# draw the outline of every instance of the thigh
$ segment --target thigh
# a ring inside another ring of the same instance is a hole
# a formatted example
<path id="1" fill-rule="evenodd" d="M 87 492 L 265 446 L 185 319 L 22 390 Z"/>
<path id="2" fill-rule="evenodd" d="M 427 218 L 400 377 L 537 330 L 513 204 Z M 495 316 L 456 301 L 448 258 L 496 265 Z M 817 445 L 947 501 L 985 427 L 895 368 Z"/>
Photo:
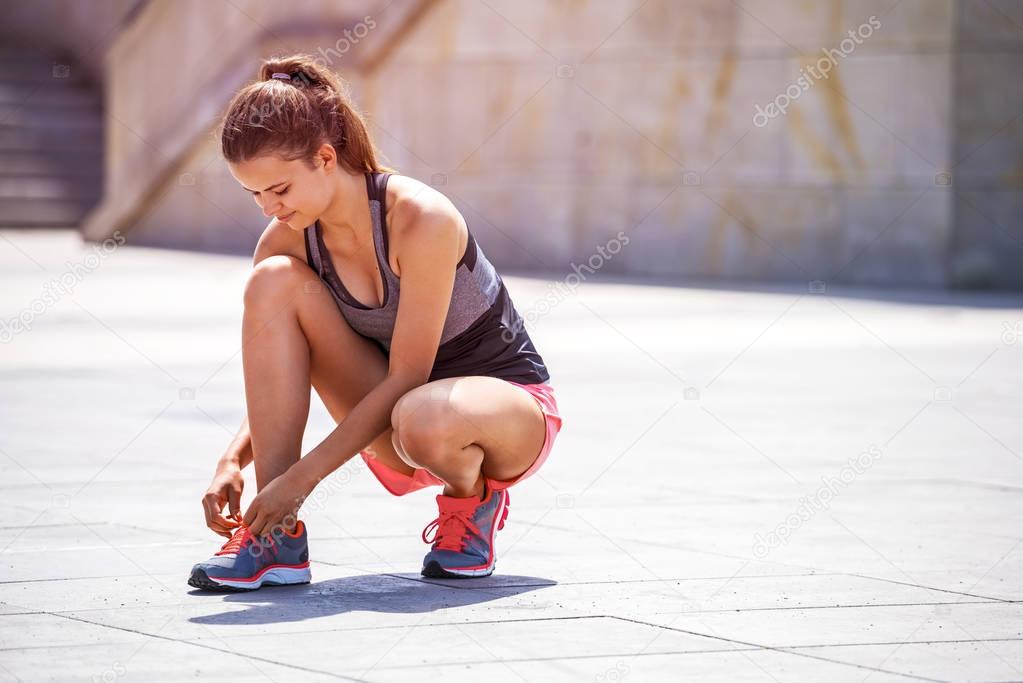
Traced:
<path id="1" fill-rule="evenodd" d="M 298 316 L 301 328 L 309 344 L 310 356 L 310 380 L 329 412 L 339 422 L 369 391 L 386 377 L 388 361 L 383 351 L 374 341 L 355 332 L 344 317 L 326 286 L 312 270 L 302 264 L 305 275 L 298 298 Z"/>
<path id="2" fill-rule="evenodd" d="M 310 351 L 310 382 L 330 415 L 338 423 L 342 422 L 351 410 L 377 385 L 387 377 L 388 357 L 376 342 L 354 331 L 344 317 L 326 286 L 313 271 L 303 263 L 306 273 L 298 301 L 299 322 L 308 342 Z M 388 428 L 371 445 L 373 453 L 383 463 L 402 472 L 408 472 L 412 469 L 394 453 L 391 438 L 392 429 Z"/>
<path id="3" fill-rule="evenodd" d="M 483 376 L 468 376 L 433 381 L 411 391 L 400 400 L 395 411 L 396 421 L 394 425 L 400 435 L 406 429 L 421 430 L 434 434 L 453 450 L 473 444 L 480 446 L 484 453 L 482 469 L 485 476 L 497 480 L 512 480 L 529 468 L 539 455 L 546 436 L 546 421 L 543 412 L 534 398 L 525 390 L 501 379 Z"/>

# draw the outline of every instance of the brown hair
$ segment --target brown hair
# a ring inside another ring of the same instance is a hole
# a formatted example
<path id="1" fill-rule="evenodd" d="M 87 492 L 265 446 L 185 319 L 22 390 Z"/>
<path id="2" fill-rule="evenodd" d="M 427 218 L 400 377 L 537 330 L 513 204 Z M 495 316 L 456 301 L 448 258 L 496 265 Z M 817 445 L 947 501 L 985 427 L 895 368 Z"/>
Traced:
<path id="1" fill-rule="evenodd" d="M 257 80 L 241 89 L 233 98 L 222 121 L 221 144 L 222 155 L 228 162 L 237 163 L 272 153 L 288 161 L 300 159 L 312 166 L 313 156 L 323 143 L 331 143 L 337 154 L 339 163 L 351 172 L 377 172 L 394 170 L 378 163 L 377 154 L 362 118 L 351 103 L 347 84 L 333 72 L 321 66 L 309 55 L 298 54 L 264 60 L 260 67 Z M 274 73 L 288 74 L 291 79 L 273 78 Z"/>

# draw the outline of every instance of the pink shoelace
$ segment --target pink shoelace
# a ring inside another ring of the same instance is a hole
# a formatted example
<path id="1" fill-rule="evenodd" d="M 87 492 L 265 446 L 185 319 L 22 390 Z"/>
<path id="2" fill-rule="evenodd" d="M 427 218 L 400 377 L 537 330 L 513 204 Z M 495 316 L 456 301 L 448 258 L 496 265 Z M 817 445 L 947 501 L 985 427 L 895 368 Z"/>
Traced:
<path id="1" fill-rule="evenodd" d="M 252 540 L 258 544 L 260 543 L 259 539 L 255 539 L 248 526 L 243 524 L 237 528 L 232 536 L 221 548 L 215 555 L 236 554 L 241 551 L 247 541 Z M 272 536 L 269 536 L 269 546 L 272 550 L 276 547 L 276 543 Z"/>
<path id="2" fill-rule="evenodd" d="M 462 553 L 469 538 L 470 532 L 478 536 L 482 536 L 480 529 L 472 522 L 471 517 L 475 510 L 442 510 L 437 518 L 429 523 L 422 533 L 422 540 L 428 544 L 436 542 L 436 549 L 448 550 Z M 435 532 L 433 538 L 427 538 L 431 530 Z"/>

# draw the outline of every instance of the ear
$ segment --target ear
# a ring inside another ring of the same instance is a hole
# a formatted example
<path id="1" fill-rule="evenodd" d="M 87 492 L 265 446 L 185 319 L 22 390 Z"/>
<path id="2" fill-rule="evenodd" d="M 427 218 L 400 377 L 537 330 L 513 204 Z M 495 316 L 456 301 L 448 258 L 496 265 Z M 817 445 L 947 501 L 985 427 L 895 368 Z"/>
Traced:
<path id="1" fill-rule="evenodd" d="M 317 151 L 315 157 L 317 166 L 322 167 L 325 172 L 330 173 L 337 169 L 337 154 L 333 146 L 328 143 L 323 143 Z"/>

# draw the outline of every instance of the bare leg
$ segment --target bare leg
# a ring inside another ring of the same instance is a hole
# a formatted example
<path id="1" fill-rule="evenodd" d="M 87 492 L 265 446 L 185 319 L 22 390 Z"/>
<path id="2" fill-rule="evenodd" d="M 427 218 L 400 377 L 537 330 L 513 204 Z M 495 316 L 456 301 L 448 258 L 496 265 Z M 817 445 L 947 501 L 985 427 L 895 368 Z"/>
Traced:
<path id="1" fill-rule="evenodd" d="M 243 363 L 247 407 L 258 489 L 262 488 L 300 459 L 302 438 L 308 419 L 311 385 L 315 387 L 333 418 L 340 422 L 357 402 L 387 375 L 387 359 L 381 349 L 351 329 L 318 276 L 302 260 L 283 255 L 266 258 L 254 269 L 246 289 L 243 323 Z M 369 446 L 383 463 L 407 474 L 414 471 L 395 453 L 389 428 Z"/>
<path id="2" fill-rule="evenodd" d="M 500 379 L 481 376 L 467 376 L 433 381 L 414 389 L 400 399 L 396 407 L 397 421 L 395 425 L 399 450 L 404 458 L 426 469 L 446 483 L 444 494 L 460 498 L 482 494 L 484 477 L 500 480 L 512 480 L 529 468 L 539 454 L 546 435 L 546 425 L 542 410 L 528 393 Z"/>
<path id="3" fill-rule="evenodd" d="M 484 476 L 481 468 L 484 458 L 484 451 L 478 444 L 470 444 L 457 453 L 453 454 L 450 460 L 440 460 L 432 466 L 432 473 L 445 482 L 444 495 L 456 497 L 482 497 L 484 486 Z"/>

